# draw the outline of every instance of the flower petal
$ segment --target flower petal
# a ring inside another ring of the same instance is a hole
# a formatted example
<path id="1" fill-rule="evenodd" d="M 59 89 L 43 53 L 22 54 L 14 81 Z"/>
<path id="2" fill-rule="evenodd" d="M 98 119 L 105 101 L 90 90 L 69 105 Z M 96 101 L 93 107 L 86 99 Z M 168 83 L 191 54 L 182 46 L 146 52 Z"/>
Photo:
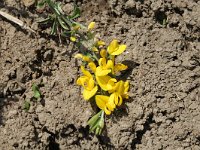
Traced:
<path id="1" fill-rule="evenodd" d="M 103 48 L 100 52 L 101 57 L 106 57 L 106 50 L 104 49 Z"/>
<path id="2" fill-rule="evenodd" d="M 114 78 L 112 78 L 108 81 L 107 85 L 107 89 L 110 90 L 112 90 L 115 86 L 115 82 L 116 82 L 118 81 Z"/>
<path id="3" fill-rule="evenodd" d="M 84 99 L 87 100 L 88 100 L 95 95 L 98 89 L 98 87 L 96 86 L 91 90 L 84 89 L 83 94 Z"/>
<path id="4" fill-rule="evenodd" d="M 100 40 L 97 42 L 98 47 L 99 46 L 104 46 L 105 44 L 105 42 Z"/>
<path id="5" fill-rule="evenodd" d="M 110 112 L 106 107 L 103 109 L 106 114 L 106 115 L 110 115 L 111 114 L 111 110 Z"/>
<path id="6" fill-rule="evenodd" d="M 70 39 L 73 43 L 74 42 L 76 41 L 76 37 L 72 36 L 71 35 Z"/>
<path id="7" fill-rule="evenodd" d="M 97 105 L 100 109 L 104 109 L 106 105 L 106 104 L 108 101 L 109 97 L 104 95 L 97 95 L 96 94 L 95 99 Z"/>
<path id="8" fill-rule="evenodd" d="M 116 49 L 119 45 L 117 40 L 113 40 L 108 47 L 107 50 L 110 55 L 112 55 L 112 54 Z"/>
<path id="9" fill-rule="evenodd" d="M 129 88 L 129 82 L 127 80 L 124 84 L 124 86 L 125 90 L 123 91 L 128 92 Z"/>
<path id="10" fill-rule="evenodd" d="M 122 96 L 120 95 L 118 95 L 118 104 L 116 105 L 120 106 L 122 103 Z"/>
<path id="11" fill-rule="evenodd" d="M 120 64 L 116 64 L 114 67 L 114 72 L 117 73 L 121 71 L 126 70 L 128 67 L 126 65 L 119 63 Z"/>
<path id="12" fill-rule="evenodd" d="M 88 82 L 87 88 L 88 90 L 92 90 L 94 87 L 94 82 L 93 78 L 90 78 Z"/>
<path id="13" fill-rule="evenodd" d="M 101 69 L 103 68 L 99 66 L 99 67 L 96 68 L 96 76 L 105 76 L 111 72 L 111 69 Z"/>
<path id="14" fill-rule="evenodd" d="M 93 46 L 92 49 L 92 51 L 97 52 L 98 52 L 98 51 L 97 47 Z"/>
<path id="15" fill-rule="evenodd" d="M 88 30 L 92 30 L 95 26 L 95 22 L 91 22 L 88 26 Z"/>
<path id="16" fill-rule="evenodd" d="M 102 57 L 104 58 L 100 58 L 98 62 L 100 67 L 101 66 L 103 66 L 101 67 L 106 66 L 106 58 Z"/>
<path id="17" fill-rule="evenodd" d="M 79 53 L 75 55 L 74 58 L 82 58 L 83 56 L 83 55 Z"/>
<path id="18" fill-rule="evenodd" d="M 112 55 L 118 55 L 124 52 L 126 48 L 126 45 L 119 45 L 119 48 L 115 51 L 110 54 Z"/>
<path id="19" fill-rule="evenodd" d="M 77 84 L 83 86 L 84 86 L 85 83 L 88 79 L 88 77 L 84 76 L 82 76 L 77 79 Z"/>
<path id="20" fill-rule="evenodd" d="M 106 69 L 112 69 L 113 67 L 113 61 L 112 60 L 108 60 L 106 65 Z"/>
<path id="21" fill-rule="evenodd" d="M 92 60 L 91 61 L 90 57 L 82 55 L 82 54 L 79 53 L 75 55 L 75 58 L 80 58 L 84 61 L 91 62 Z"/>
<path id="22" fill-rule="evenodd" d="M 115 107 L 116 109 L 116 106 L 114 102 L 114 98 L 115 98 L 114 94 L 111 94 L 109 98 L 109 100 L 107 104 L 106 105 L 109 110 L 113 111 L 114 109 Z"/>
<path id="23" fill-rule="evenodd" d="M 96 66 L 94 62 L 90 62 L 88 65 L 93 72 L 95 73 L 96 71 Z"/>
<path id="24" fill-rule="evenodd" d="M 85 76 L 89 77 L 90 79 L 92 77 L 91 73 L 84 68 L 84 66 L 81 66 L 81 70 Z"/>
<path id="25" fill-rule="evenodd" d="M 107 85 L 108 81 L 112 78 L 109 76 L 96 76 L 96 79 L 99 85 L 104 91 L 108 91 Z"/>

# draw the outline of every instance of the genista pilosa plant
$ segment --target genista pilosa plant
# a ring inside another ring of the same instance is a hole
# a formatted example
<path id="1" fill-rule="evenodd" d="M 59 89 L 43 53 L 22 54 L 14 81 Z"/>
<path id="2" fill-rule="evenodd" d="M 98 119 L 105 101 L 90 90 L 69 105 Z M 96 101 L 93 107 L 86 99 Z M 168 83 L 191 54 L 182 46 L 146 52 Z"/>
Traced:
<path id="1" fill-rule="evenodd" d="M 105 115 L 109 115 L 116 110 L 117 106 L 122 105 L 124 99 L 128 99 L 129 97 L 128 93 L 129 87 L 129 82 L 120 80 L 118 75 L 120 71 L 126 70 L 127 66 L 121 63 L 117 63 L 115 60 L 116 57 L 124 52 L 127 46 L 123 44 L 119 44 L 115 38 L 108 46 L 104 41 L 97 39 L 93 30 L 95 26 L 95 22 L 92 22 L 86 27 L 72 20 L 76 17 L 70 17 L 63 14 L 60 5 L 50 0 L 43 0 L 48 4 L 52 11 L 54 15 L 53 19 L 53 25 L 52 29 L 54 34 L 54 24 L 56 24 L 56 30 L 62 31 L 63 33 L 67 32 L 71 34 L 69 34 L 69 39 L 76 45 L 79 50 L 79 53 L 75 55 L 75 58 L 82 60 L 82 64 L 80 68 L 83 75 L 77 79 L 77 84 L 83 87 L 82 93 L 84 100 L 95 103 L 99 110 L 99 112 L 91 118 L 88 122 L 90 128 L 90 132 L 94 132 L 96 134 L 101 134 L 102 130 L 104 126 L 104 119 Z"/>
<path id="2" fill-rule="evenodd" d="M 115 110 L 117 106 L 119 106 L 123 103 L 123 99 L 128 99 L 129 82 L 127 81 L 117 80 L 119 72 L 127 69 L 127 66 L 121 63 L 116 63 L 115 58 L 119 55 L 125 51 L 127 45 L 119 44 L 117 40 L 113 40 L 108 46 L 101 40 L 95 40 L 94 38 L 94 43 L 88 51 L 84 54 L 76 54 L 75 58 L 81 58 L 83 62 L 81 66 L 81 70 L 84 75 L 77 79 L 77 84 L 83 87 L 83 92 L 82 90 L 83 98 L 87 101 L 91 101 L 95 100 L 95 102 L 100 111 L 88 121 L 90 127 L 90 131 L 97 133 L 95 134 L 100 134 L 104 126 L 104 114 L 109 115 Z M 94 22 L 91 22 L 88 27 L 88 32 L 92 32 L 91 30 L 94 26 Z"/>

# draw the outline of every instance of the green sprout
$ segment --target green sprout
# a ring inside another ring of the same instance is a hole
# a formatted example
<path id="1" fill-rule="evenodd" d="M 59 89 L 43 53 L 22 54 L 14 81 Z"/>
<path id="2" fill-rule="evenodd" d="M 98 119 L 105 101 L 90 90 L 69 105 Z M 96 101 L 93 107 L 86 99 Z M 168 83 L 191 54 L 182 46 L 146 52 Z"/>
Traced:
<path id="1" fill-rule="evenodd" d="M 34 93 L 33 97 L 37 99 L 41 98 L 41 94 L 39 90 L 39 87 L 34 83 L 32 86 L 32 90 Z"/>
<path id="2" fill-rule="evenodd" d="M 38 84 L 37 86 L 34 82 L 32 86 L 33 95 L 31 99 L 35 99 L 39 100 L 41 97 L 41 93 L 39 89 Z M 23 109 L 27 112 L 30 108 L 31 105 L 30 102 L 31 101 L 25 100 L 23 104 Z"/>
<path id="3" fill-rule="evenodd" d="M 30 102 L 25 100 L 23 105 L 23 109 L 27 112 L 30 108 Z"/>

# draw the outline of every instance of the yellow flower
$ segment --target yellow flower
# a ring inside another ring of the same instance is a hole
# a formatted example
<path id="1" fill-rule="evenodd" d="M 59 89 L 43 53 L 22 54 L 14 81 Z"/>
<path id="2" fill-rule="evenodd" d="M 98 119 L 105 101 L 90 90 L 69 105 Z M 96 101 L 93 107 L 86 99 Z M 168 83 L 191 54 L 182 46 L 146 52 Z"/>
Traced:
<path id="1" fill-rule="evenodd" d="M 110 90 L 109 89 L 109 93 L 119 93 L 116 95 L 120 96 L 119 95 L 123 98 L 124 98 L 128 99 L 129 97 L 128 93 L 129 87 L 129 82 L 128 81 L 124 82 L 125 81 L 120 81 L 116 83 L 114 87 Z"/>
<path id="2" fill-rule="evenodd" d="M 123 100 L 123 98 L 129 99 L 127 98 L 129 97 L 128 94 L 129 84 L 126 80 L 126 82 L 120 81 L 116 83 L 113 83 L 116 85 L 113 85 L 111 90 L 109 90 L 109 94 L 110 92 L 111 94 L 109 98 L 109 102 L 113 104 L 114 105 L 120 106 L 122 104 Z"/>
<path id="3" fill-rule="evenodd" d="M 94 62 L 89 62 L 88 65 L 93 72 L 95 73 L 96 71 L 96 66 Z"/>
<path id="4" fill-rule="evenodd" d="M 90 57 L 83 55 L 79 53 L 74 56 L 76 58 L 80 58 L 84 61 L 89 62 L 93 61 L 90 59 Z"/>
<path id="5" fill-rule="evenodd" d="M 70 39 L 73 43 L 74 42 L 76 41 L 76 37 L 72 36 L 71 35 Z"/>
<path id="6" fill-rule="evenodd" d="M 80 29 L 80 25 L 74 25 L 72 28 L 72 30 L 76 31 Z"/>
<path id="7" fill-rule="evenodd" d="M 89 71 L 85 70 L 86 69 L 82 66 L 81 65 L 81 69 L 84 75 L 84 76 L 79 77 L 77 80 L 77 84 L 83 86 L 84 90 L 83 91 L 83 96 L 85 100 L 88 100 L 95 95 L 98 89 L 98 86 L 95 86 L 95 82 L 93 78 L 93 77 Z"/>
<path id="8" fill-rule="evenodd" d="M 105 58 L 107 54 L 105 49 L 102 49 L 100 52 L 100 56 L 104 58 L 104 56 Z"/>
<path id="9" fill-rule="evenodd" d="M 109 96 L 101 95 L 96 95 L 95 98 L 96 103 L 99 108 L 103 110 L 104 110 L 104 112 L 108 115 L 112 114 L 111 113 L 111 111 L 113 111 L 116 106 L 112 100 L 111 102 Z"/>
<path id="10" fill-rule="evenodd" d="M 126 47 L 126 45 L 119 45 L 117 40 L 113 40 L 108 47 L 107 50 L 110 55 L 115 55 L 113 56 L 118 55 L 125 51 Z"/>
<path id="11" fill-rule="evenodd" d="M 99 40 L 98 42 L 97 40 L 97 45 L 100 46 L 104 46 L 105 44 L 105 42 L 101 40 Z"/>
<path id="12" fill-rule="evenodd" d="M 96 80 L 100 87 L 105 91 L 112 90 L 115 86 L 115 84 L 114 83 L 118 81 L 114 78 L 109 77 L 111 76 L 96 76 Z"/>
<path id="13" fill-rule="evenodd" d="M 91 22 L 88 26 L 88 31 L 91 31 L 95 26 L 95 22 Z"/>
<path id="14" fill-rule="evenodd" d="M 111 94 L 109 98 L 109 101 L 111 101 L 116 105 L 120 106 L 122 103 L 122 96 L 117 92 L 115 92 Z"/>
<path id="15" fill-rule="evenodd" d="M 119 63 L 120 64 L 116 64 L 114 67 L 114 72 L 115 74 L 119 72 L 127 69 L 128 67 L 126 65 Z"/>
<path id="16" fill-rule="evenodd" d="M 93 46 L 92 49 L 92 51 L 97 52 L 98 52 L 98 51 L 97 47 Z"/>
<path id="17" fill-rule="evenodd" d="M 106 58 L 100 58 L 98 62 L 99 64 L 99 65 L 96 69 L 96 76 L 104 76 L 108 74 L 112 71 L 113 65 L 113 64 L 112 60 L 108 60 L 106 63 Z"/>

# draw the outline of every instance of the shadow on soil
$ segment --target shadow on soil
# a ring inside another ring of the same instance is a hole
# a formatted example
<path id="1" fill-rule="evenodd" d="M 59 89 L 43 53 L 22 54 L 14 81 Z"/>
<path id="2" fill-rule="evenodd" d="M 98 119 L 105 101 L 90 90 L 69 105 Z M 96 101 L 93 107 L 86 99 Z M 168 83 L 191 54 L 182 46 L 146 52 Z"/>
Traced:
<path id="1" fill-rule="evenodd" d="M 126 60 L 121 63 L 129 67 L 128 68 L 128 69 L 124 71 L 122 71 L 119 77 L 119 78 L 123 80 L 127 80 L 128 78 L 129 76 L 130 78 L 130 74 L 131 75 L 133 70 L 140 65 L 140 64 L 131 60 Z"/>
<path id="2" fill-rule="evenodd" d="M 52 150 L 50 149 L 54 148 L 54 150 L 59 150 L 59 144 L 57 143 L 55 143 L 55 138 L 60 138 L 58 137 L 65 138 L 67 141 L 69 137 L 73 137 L 76 139 L 70 144 L 73 145 L 77 145 L 81 147 L 81 141 L 83 141 L 85 139 L 89 141 L 91 141 L 95 135 L 93 133 L 89 133 L 89 126 L 77 128 L 72 124 L 69 124 L 61 130 L 58 134 L 54 135 L 54 139 L 53 142 L 49 142 L 52 144 L 49 144 L 49 150 Z M 97 136 L 97 138 L 100 144 L 106 148 L 115 148 L 113 147 L 115 146 L 111 145 L 110 138 L 108 136 L 104 135 L 102 136 Z M 106 133 L 106 129 L 104 131 L 105 135 Z M 80 135 L 81 133 L 81 136 L 77 136 Z M 51 134 L 52 136 L 52 133 L 50 133 Z"/>
<path id="3" fill-rule="evenodd" d="M 150 130 L 151 130 L 150 124 L 151 126 L 152 123 L 156 123 L 155 122 L 153 119 L 153 113 L 152 113 L 148 116 L 147 116 L 146 120 L 143 126 L 144 126 L 143 130 L 136 131 L 136 137 L 137 138 L 133 139 L 131 146 L 132 149 L 135 150 L 136 149 L 136 145 L 139 144 L 143 143 L 142 142 L 142 138 L 145 133 Z"/>
<path id="4" fill-rule="evenodd" d="M 3 118 L 2 114 L 3 110 L 3 105 L 5 98 L 2 98 L 0 95 L 0 125 L 4 124 L 3 123 Z"/>

